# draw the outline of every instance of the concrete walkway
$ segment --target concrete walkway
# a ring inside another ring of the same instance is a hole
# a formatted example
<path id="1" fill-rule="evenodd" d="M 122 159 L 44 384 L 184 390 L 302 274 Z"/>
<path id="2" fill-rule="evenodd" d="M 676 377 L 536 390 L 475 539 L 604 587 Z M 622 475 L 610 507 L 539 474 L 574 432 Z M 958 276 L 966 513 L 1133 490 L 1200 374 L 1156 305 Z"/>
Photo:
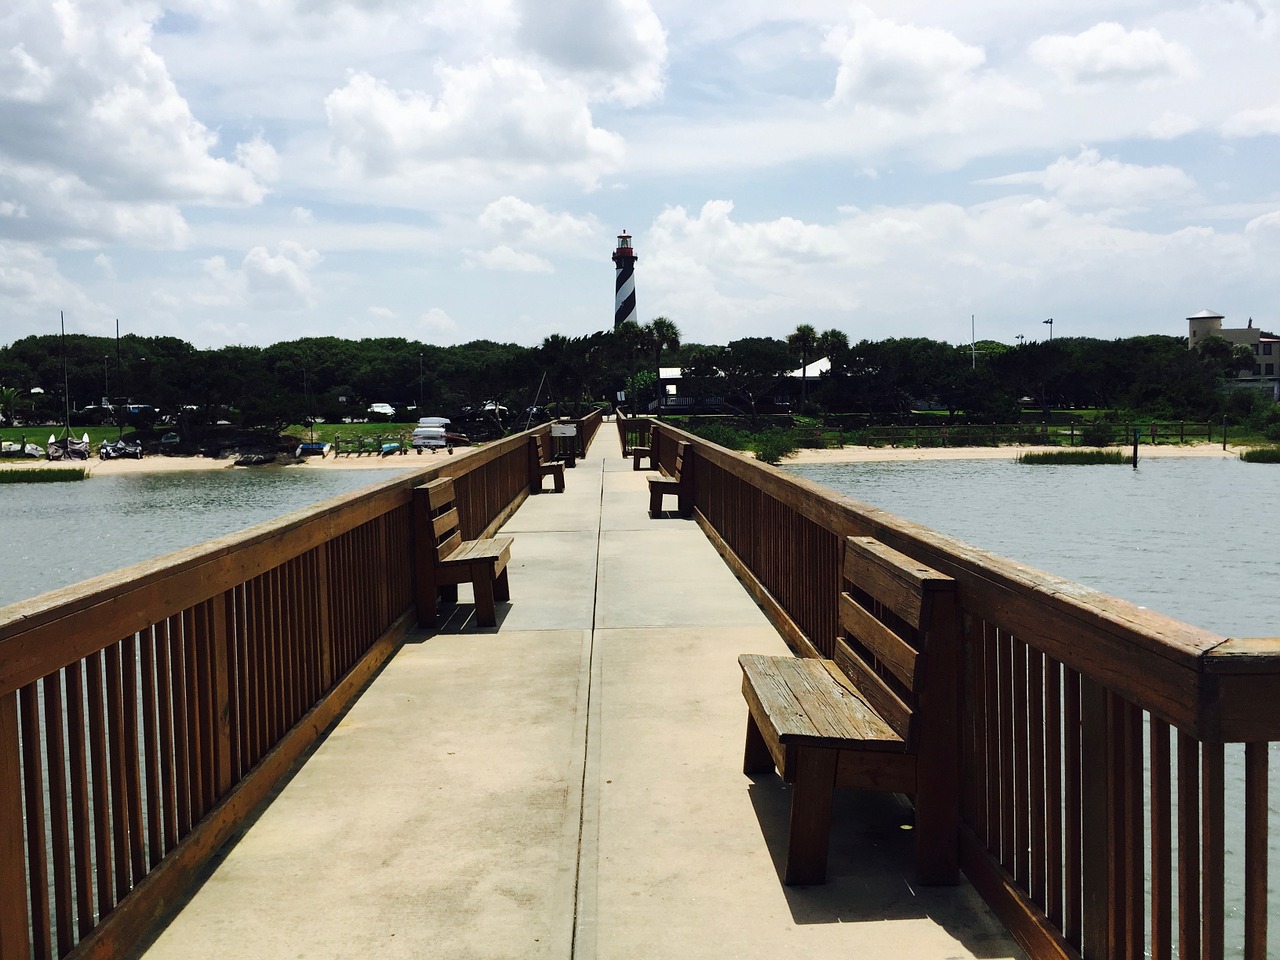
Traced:
<path id="1" fill-rule="evenodd" d="M 1022 955 L 970 888 L 914 888 L 907 809 L 890 796 L 852 795 L 838 800 L 828 885 L 790 889 L 779 882 L 788 807 L 787 789 L 774 777 L 747 778 L 740 772 L 746 714 L 736 657 L 741 652 L 786 653 L 786 647 L 692 521 L 648 518 L 646 477 L 620 458 L 611 425 L 606 423 L 589 457 L 567 472 L 567 492 L 529 498 L 504 529 L 515 536 L 510 572 L 512 603 L 499 606 L 498 630 L 475 630 L 466 588 L 455 616 L 436 633 L 414 635 L 214 868 L 201 888 L 145 953 L 149 959 L 238 958 L 728 958 L 1002 958 Z"/>

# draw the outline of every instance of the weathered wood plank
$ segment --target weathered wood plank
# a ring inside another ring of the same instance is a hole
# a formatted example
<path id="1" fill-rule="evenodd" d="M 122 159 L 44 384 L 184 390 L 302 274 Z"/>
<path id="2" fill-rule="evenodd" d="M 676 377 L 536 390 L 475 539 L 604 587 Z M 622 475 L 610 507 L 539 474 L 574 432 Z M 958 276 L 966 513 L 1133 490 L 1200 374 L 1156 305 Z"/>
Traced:
<path id="1" fill-rule="evenodd" d="M 865 663 L 849 646 L 843 639 L 837 639 L 834 660 L 844 674 L 849 677 L 870 706 L 888 723 L 898 737 L 910 744 L 912 711 L 870 666 Z"/>
<path id="2" fill-rule="evenodd" d="M 916 686 L 917 651 L 864 607 L 847 592 L 841 592 L 839 602 L 839 622 L 841 630 L 854 636 L 901 682 L 910 690 L 914 691 Z"/>

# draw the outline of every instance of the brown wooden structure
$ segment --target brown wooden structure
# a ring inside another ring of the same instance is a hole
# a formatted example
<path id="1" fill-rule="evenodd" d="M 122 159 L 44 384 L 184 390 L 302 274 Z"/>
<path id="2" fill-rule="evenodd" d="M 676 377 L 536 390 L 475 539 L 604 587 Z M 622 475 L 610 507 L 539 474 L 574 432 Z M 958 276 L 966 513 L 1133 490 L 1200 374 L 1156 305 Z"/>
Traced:
<path id="1" fill-rule="evenodd" d="M 450 478 L 439 478 L 414 489 L 415 583 L 420 626 L 434 626 L 437 621 L 437 608 L 442 593 L 447 602 L 457 602 L 457 585 L 469 582 L 473 585 L 476 624 L 481 627 L 496 627 L 496 600 L 509 600 L 509 586 L 506 568 L 510 558 L 513 538 L 504 536 L 464 539 L 460 529 L 460 520 L 455 498 L 454 481 Z"/>
<path id="2" fill-rule="evenodd" d="M 529 443 L 549 429 L 544 425 L 369 488 L 208 543 L 0 609 L 0 960 L 54 957 L 119 957 L 126 956 L 263 799 L 356 695 L 417 621 L 414 509 L 415 488 L 440 477 L 451 480 L 459 537 L 478 541 L 496 531 L 530 493 Z M 597 412 L 579 422 L 586 443 L 595 435 L 601 417 Z"/>
<path id="3" fill-rule="evenodd" d="M 681 442 L 677 444 L 674 460 L 669 471 L 663 469 L 662 475 L 648 478 L 649 500 L 649 515 L 655 517 L 663 512 L 664 497 L 668 495 L 676 496 L 679 516 L 688 517 L 692 515 L 695 464 L 689 444 Z"/>
<path id="4" fill-rule="evenodd" d="M 554 492 L 565 492 L 565 465 L 563 461 L 553 458 L 550 453 L 548 439 L 540 434 L 530 439 L 529 444 L 531 493 L 538 494 L 543 492 L 543 479 L 548 477 L 552 478 Z"/>
<path id="5" fill-rule="evenodd" d="M 775 769 L 793 786 L 785 882 L 798 884 L 819 883 L 825 880 L 833 792 L 837 787 L 908 794 L 914 801 L 917 876 L 924 883 L 946 884 L 958 881 L 959 791 L 958 652 L 953 580 L 868 537 L 847 537 L 844 546 L 839 623 L 833 659 L 743 655 L 740 659 L 748 716 L 744 772 L 750 774 Z"/>
<path id="6" fill-rule="evenodd" d="M 662 467 L 673 470 L 679 444 L 689 443 L 698 463 L 693 515 L 799 656 L 833 658 L 839 629 L 842 545 L 847 537 L 872 537 L 954 579 L 961 626 L 960 753 L 960 867 L 1032 956 L 1051 958 L 1220 958 L 1227 955 L 1227 890 L 1240 919 L 1230 953 L 1252 960 L 1267 957 L 1268 761 L 1269 744 L 1280 739 L 1280 640 L 1231 639 L 1168 618 L 1074 583 L 996 556 L 653 420 L 652 446 Z M 1229 785 L 1241 802 L 1227 804 L 1226 754 L 1238 754 L 1244 782 Z"/>

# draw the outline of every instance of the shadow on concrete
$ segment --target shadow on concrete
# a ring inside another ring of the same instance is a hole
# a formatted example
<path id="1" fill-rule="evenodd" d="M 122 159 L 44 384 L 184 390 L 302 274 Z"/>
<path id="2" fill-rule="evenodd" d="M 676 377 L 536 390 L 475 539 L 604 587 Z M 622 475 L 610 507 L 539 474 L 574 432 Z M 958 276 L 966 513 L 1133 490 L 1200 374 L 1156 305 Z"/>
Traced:
<path id="1" fill-rule="evenodd" d="M 992 952 L 991 931 L 972 922 L 975 894 L 970 886 L 920 886 L 914 879 L 913 809 L 905 797 L 894 794 L 840 790 L 834 800 L 827 883 L 809 886 L 782 886 L 795 924 L 849 923 L 928 919 L 938 924 L 976 957 L 1009 955 L 1004 951 Z M 774 774 L 752 775 L 748 792 L 781 886 L 784 871 L 792 787 Z"/>

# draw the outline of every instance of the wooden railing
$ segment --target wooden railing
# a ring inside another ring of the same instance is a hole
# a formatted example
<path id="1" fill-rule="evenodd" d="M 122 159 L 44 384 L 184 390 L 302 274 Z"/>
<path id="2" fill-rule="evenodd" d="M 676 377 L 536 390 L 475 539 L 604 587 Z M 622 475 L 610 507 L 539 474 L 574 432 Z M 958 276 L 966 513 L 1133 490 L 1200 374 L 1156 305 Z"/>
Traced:
<path id="1" fill-rule="evenodd" d="M 678 439 L 693 445 L 696 519 L 799 655 L 830 657 L 837 631 L 840 544 L 846 535 L 869 535 L 955 578 L 963 617 L 964 669 L 959 724 L 963 733 L 962 860 L 968 877 L 1034 957 L 1264 958 L 1267 954 L 1268 748 L 1280 735 L 1280 641 L 1229 640 L 970 546 L 658 423 L 652 445 L 659 462 L 670 471 Z"/>
<path id="2" fill-rule="evenodd" d="M 366 489 L 167 557 L 0 609 L 0 959 L 123 956 L 332 720 L 343 710 L 416 622 L 411 509 L 413 487 L 438 476 L 453 476 L 463 537 L 485 536 L 515 511 L 530 489 L 528 446 L 545 425 Z"/>
<path id="3" fill-rule="evenodd" d="M 621 450 L 621 455 L 625 458 L 630 457 L 632 448 L 648 445 L 650 433 L 650 424 L 656 421 L 646 417 L 633 417 L 625 416 L 620 411 L 616 418 L 616 422 Z"/>

